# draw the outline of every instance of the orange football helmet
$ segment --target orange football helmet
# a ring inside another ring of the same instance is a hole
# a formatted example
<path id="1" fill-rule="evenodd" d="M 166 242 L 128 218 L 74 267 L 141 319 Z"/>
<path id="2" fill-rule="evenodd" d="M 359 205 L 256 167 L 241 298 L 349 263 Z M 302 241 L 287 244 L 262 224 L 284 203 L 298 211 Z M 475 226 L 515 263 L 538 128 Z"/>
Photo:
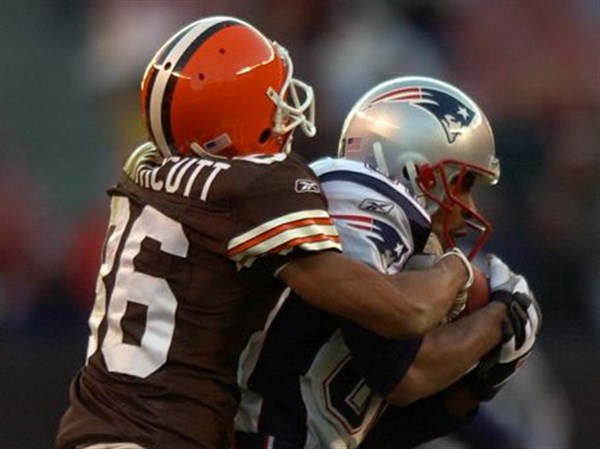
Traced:
<path id="1" fill-rule="evenodd" d="M 165 156 L 207 153 L 227 157 L 243 156 L 250 154 L 270 154 L 289 150 L 293 131 L 298 126 L 310 137 L 315 136 L 314 111 L 314 96 L 311 86 L 292 78 L 293 66 L 286 50 L 247 23 L 233 17 L 217 16 L 202 19 L 186 26 L 168 40 L 155 55 L 145 71 L 141 86 L 141 103 L 144 121 L 151 138 Z"/>

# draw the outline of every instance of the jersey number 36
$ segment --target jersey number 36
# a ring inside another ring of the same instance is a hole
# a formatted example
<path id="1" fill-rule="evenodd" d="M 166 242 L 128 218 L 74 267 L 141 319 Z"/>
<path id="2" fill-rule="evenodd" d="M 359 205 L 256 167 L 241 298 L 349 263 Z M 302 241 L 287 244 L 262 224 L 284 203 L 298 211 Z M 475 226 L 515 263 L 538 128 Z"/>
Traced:
<path id="1" fill-rule="evenodd" d="M 183 258 L 187 255 L 189 242 L 180 224 L 150 206 L 145 206 L 136 218 L 132 217 L 129 200 L 115 195 L 112 200 L 109 227 L 104 247 L 103 259 L 97 281 L 94 307 L 89 320 L 91 333 L 87 353 L 88 359 L 100 348 L 109 371 L 127 374 L 143 378 L 148 377 L 165 363 L 174 333 L 177 301 L 166 280 L 147 273 L 135 265 L 135 258 L 149 249 L 145 242 L 157 242 L 161 256 Z M 126 316 L 136 317 L 136 325 L 131 327 L 135 332 L 128 332 Z M 101 342 L 99 342 L 99 331 L 102 321 L 106 320 L 106 329 Z M 110 274 L 114 282 L 106 282 Z"/>

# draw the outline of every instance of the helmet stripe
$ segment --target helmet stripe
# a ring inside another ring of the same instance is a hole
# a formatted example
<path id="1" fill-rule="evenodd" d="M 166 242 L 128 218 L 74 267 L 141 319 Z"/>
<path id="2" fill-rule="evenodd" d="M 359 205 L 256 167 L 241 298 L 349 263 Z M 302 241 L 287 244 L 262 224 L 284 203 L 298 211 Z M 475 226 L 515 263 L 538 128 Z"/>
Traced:
<path id="1" fill-rule="evenodd" d="M 151 105 L 150 102 L 151 94 L 158 72 L 158 71 L 154 65 L 149 69 L 147 91 L 148 92 L 144 101 L 144 108 L 145 114 L 146 128 L 149 132 L 151 138 L 155 143 L 156 141 L 153 129 L 151 125 L 151 119 L 150 115 L 151 113 L 150 109 Z"/>
<path id="2" fill-rule="evenodd" d="M 150 110 L 151 104 L 150 100 L 155 81 L 159 71 L 157 67 L 161 67 L 163 65 L 164 61 L 171 50 L 196 23 L 194 22 L 181 30 L 161 47 L 154 58 L 149 69 L 147 90 L 148 94 L 146 95 L 144 107 L 145 113 L 146 127 L 150 134 L 151 139 L 156 142 L 156 138 L 154 130 L 151 124 L 151 114 Z M 166 153 L 164 156 L 168 156 Z"/>
<path id="3" fill-rule="evenodd" d="M 162 65 L 166 57 L 175 45 L 189 32 L 192 27 L 196 26 L 196 21 L 181 30 L 166 43 L 159 51 L 155 59 L 155 65 Z"/>
<path id="4" fill-rule="evenodd" d="M 170 104 L 178 77 L 172 76 L 173 72 L 181 69 L 189 59 L 195 50 L 206 40 L 218 31 L 228 26 L 243 23 L 221 17 L 216 17 L 211 20 L 203 19 L 189 26 L 176 35 L 164 48 L 164 54 L 161 50 L 160 59 L 164 62 L 156 77 L 150 92 L 149 105 L 149 120 L 155 141 L 161 149 L 169 148 L 171 154 L 175 154 L 172 131 L 170 121 Z"/>
<path id="5" fill-rule="evenodd" d="M 176 64 L 175 70 L 179 70 L 182 69 L 191 57 L 197 48 L 211 36 L 222 29 L 229 27 L 233 25 L 238 25 L 241 23 L 231 20 L 225 20 L 221 22 L 214 25 L 209 28 L 195 39 L 185 50 L 179 59 Z"/>
<path id="6" fill-rule="evenodd" d="M 166 140 L 172 153 L 176 154 L 176 149 L 174 146 L 174 139 L 172 134 L 172 130 L 169 118 L 170 117 L 171 101 L 175 87 L 180 78 L 178 77 L 170 77 L 166 86 L 164 94 L 162 117 L 162 124 Z M 194 40 L 185 50 L 175 65 L 174 71 L 177 72 L 183 68 L 192 56 L 198 47 L 211 36 L 222 29 L 238 23 L 233 21 L 224 21 L 209 28 Z"/>

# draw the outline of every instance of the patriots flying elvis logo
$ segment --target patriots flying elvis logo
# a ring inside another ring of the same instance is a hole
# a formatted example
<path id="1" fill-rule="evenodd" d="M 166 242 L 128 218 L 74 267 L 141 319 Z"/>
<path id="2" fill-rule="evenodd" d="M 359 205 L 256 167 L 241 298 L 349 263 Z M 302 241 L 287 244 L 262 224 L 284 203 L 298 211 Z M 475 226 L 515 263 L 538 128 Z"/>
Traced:
<path id="1" fill-rule="evenodd" d="M 402 264 L 408 253 L 409 248 L 396 228 L 383 221 L 369 216 L 357 215 L 339 215 L 335 214 L 331 216 L 337 221 L 343 221 L 348 226 L 355 229 L 364 234 L 366 238 L 372 242 L 378 250 L 381 260 L 383 266 L 387 269 L 396 264 Z"/>
<path id="2" fill-rule="evenodd" d="M 418 87 L 406 87 L 393 90 L 375 98 L 366 105 L 365 110 L 381 102 L 408 102 L 417 107 L 423 108 L 436 117 L 439 122 L 442 126 L 446 134 L 449 143 L 453 143 L 462 132 L 471 125 L 475 116 L 475 111 L 454 97 L 444 92 L 435 89 Z"/>

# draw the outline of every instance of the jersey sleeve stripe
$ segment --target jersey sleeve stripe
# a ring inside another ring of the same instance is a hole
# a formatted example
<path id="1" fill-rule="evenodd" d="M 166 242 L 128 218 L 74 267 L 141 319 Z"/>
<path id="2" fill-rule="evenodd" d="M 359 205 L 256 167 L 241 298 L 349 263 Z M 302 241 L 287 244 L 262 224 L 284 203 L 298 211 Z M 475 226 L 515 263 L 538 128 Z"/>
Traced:
<path id="1" fill-rule="evenodd" d="M 342 248 L 339 236 L 324 235 L 320 235 L 309 238 L 299 238 L 291 240 L 268 251 L 267 253 L 271 255 L 284 255 L 289 253 L 295 248 L 301 248 L 306 251 L 320 251 L 330 249 L 335 249 L 342 252 Z M 250 266 L 258 256 L 265 254 L 264 252 L 258 252 L 258 254 L 250 254 L 246 253 L 233 257 L 236 262 L 243 266 Z"/>
<path id="2" fill-rule="evenodd" d="M 319 176 L 319 182 L 324 183 L 331 181 L 344 181 L 364 186 L 373 190 L 385 196 L 395 203 L 401 206 L 408 213 L 412 220 L 420 226 L 429 228 L 431 220 L 422 207 L 417 204 L 415 200 L 403 194 L 383 180 L 362 173 L 343 170 L 331 172 Z"/>
<path id="3" fill-rule="evenodd" d="M 316 219 L 307 218 L 282 224 L 274 228 L 272 228 L 255 237 L 245 241 L 228 250 L 229 255 L 234 255 L 245 250 L 250 247 L 255 246 L 276 236 L 295 229 L 316 225 L 329 226 L 333 226 L 333 219 L 329 218 L 314 218 Z"/>
<path id="4" fill-rule="evenodd" d="M 370 217 L 355 215 L 335 214 L 331 216 L 336 220 L 344 221 L 350 226 L 354 228 L 368 231 L 372 230 L 373 226 L 373 219 Z"/>
<path id="5" fill-rule="evenodd" d="M 233 249 L 228 252 L 228 256 L 232 259 L 238 261 L 245 258 L 252 257 L 256 257 L 267 254 L 276 254 L 292 249 L 297 246 L 304 247 L 306 242 L 315 241 L 328 242 L 329 246 L 333 248 L 341 249 L 340 239 L 336 229 L 330 218 L 327 224 L 320 224 L 305 220 L 298 222 L 296 226 L 292 227 L 288 226 L 281 226 L 261 238 L 252 239 L 248 244 L 244 244 Z"/>
<path id="6" fill-rule="evenodd" d="M 301 220 L 312 220 L 319 223 L 321 219 L 323 223 L 332 224 L 333 222 L 330 216 L 325 210 L 319 209 L 296 212 L 284 215 L 264 223 L 230 240 L 228 247 L 228 252 L 232 251 L 237 247 L 268 232 L 273 229 Z"/>
<path id="7" fill-rule="evenodd" d="M 331 241 L 336 242 L 340 242 L 339 236 L 335 235 L 314 235 L 316 236 L 305 237 L 301 237 L 290 240 L 283 244 L 269 251 L 270 254 L 276 254 L 280 253 L 286 249 L 295 247 L 299 246 L 306 249 L 311 248 L 325 248 L 329 246 Z M 320 245 L 320 243 L 325 243 L 325 245 Z"/>
<path id="8" fill-rule="evenodd" d="M 363 173 L 346 170 L 337 170 L 319 175 L 319 181 L 323 184 L 334 181 L 348 182 L 363 186 L 373 190 L 388 198 L 400 207 L 408 217 L 410 221 L 411 230 L 417 247 L 422 247 L 425 243 L 429 235 L 431 226 L 431 220 L 423 208 L 413 199 L 407 195 L 401 193 L 388 182 Z"/>

